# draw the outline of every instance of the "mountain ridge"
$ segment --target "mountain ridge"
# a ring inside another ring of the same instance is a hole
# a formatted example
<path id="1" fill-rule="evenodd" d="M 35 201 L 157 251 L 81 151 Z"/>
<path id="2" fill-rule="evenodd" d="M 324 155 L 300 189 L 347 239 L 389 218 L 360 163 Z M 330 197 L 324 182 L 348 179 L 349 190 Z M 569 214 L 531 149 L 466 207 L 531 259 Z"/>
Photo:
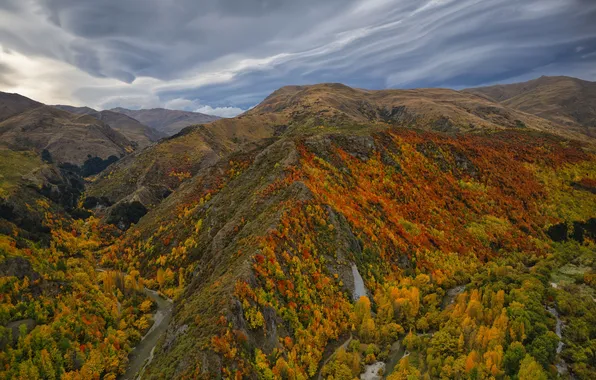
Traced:
<path id="1" fill-rule="evenodd" d="M 551 77 L 544 76 L 527 82 L 466 89 L 465 92 L 473 93 L 499 102 L 510 107 L 545 118 L 565 127 L 574 127 L 579 126 L 583 127 L 584 133 L 592 137 L 596 137 L 596 83 L 576 78 L 563 76 Z"/>
<path id="2" fill-rule="evenodd" d="M 169 136 L 173 135 L 179 132 L 184 128 L 191 125 L 202 124 L 211 122 L 220 119 L 220 117 L 195 112 L 158 108 L 134 110 L 119 107 L 111 109 L 111 111 L 122 113 L 136 120 Z"/>
<path id="3" fill-rule="evenodd" d="M 18 113 L 11 112 L 11 116 L 0 122 L 0 135 L 2 139 L 2 144 L 17 149 L 32 149 L 40 153 L 44 150 L 48 151 L 55 160 L 60 163 L 69 163 L 81 166 L 87 160 L 88 156 L 105 159 L 113 155 L 119 157 L 131 152 L 133 148 L 129 140 L 121 134 L 97 119 L 86 115 L 78 115 L 36 102 L 32 101 L 31 106 L 24 108 L 20 108 Z"/>
<path id="4" fill-rule="evenodd" d="M 73 113 L 79 114 L 90 115 L 107 124 L 111 127 L 124 135 L 130 140 L 136 142 L 141 149 L 153 143 L 166 136 L 165 134 L 141 123 L 135 119 L 125 114 L 107 110 L 100 111 L 87 107 L 76 107 L 65 105 L 55 105 L 54 107 Z"/>

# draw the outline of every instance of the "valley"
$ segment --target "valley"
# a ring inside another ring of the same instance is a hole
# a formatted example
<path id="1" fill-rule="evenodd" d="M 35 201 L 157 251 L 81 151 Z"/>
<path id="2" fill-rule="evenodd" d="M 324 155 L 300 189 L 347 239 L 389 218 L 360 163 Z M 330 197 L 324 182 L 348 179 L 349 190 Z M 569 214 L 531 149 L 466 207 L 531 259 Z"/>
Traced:
<path id="1" fill-rule="evenodd" d="M 592 116 L 558 117 L 577 114 L 573 104 L 540 96 L 542 106 L 536 108 L 519 99 L 568 87 L 574 78 L 540 79 L 536 82 L 485 89 L 363 90 L 335 83 L 282 87 L 254 108 L 232 119 L 211 119 L 170 133 L 131 112 L 99 111 L 62 106 L 58 109 L 3 94 L 0 154 L 0 379 L 18 378 L 113 379 L 213 378 L 282 379 L 416 379 L 420 378 L 507 379 L 593 378 L 596 373 L 594 294 L 596 290 L 596 155 Z M 586 103 L 595 104 L 590 82 L 577 87 Z M 86 142 L 71 150 L 71 134 Z M 14 337 L 14 325 L 29 320 Z"/>

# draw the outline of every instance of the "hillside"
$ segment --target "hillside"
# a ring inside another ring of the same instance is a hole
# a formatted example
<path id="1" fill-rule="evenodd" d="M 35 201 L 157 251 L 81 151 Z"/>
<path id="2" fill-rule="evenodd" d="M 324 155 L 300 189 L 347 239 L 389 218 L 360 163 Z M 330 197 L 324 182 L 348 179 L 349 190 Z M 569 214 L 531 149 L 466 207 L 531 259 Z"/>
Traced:
<path id="1" fill-rule="evenodd" d="M 473 93 L 489 98 L 509 107 L 542 117 L 566 127 L 584 127 L 582 132 L 592 137 L 596 137 L 596 83 L 569 77 L 542 77 L 528 82 L 467 89 L 466 92 Z"/>
<path id="2" fill-rule="evenodd" d="M 8 93 L 0 92 L 0 121 L 3 121 L 15 115 L 28 110 L 42 106 L 43 104 L 18 94 L 12 94 Z"/>
<path id="3" fill-rule="evenodd" d="M 593 246 L 582 247 L 583 239 L 593 239 L 596 197 L 590 184 L 596 179 L 596 159 L 578 135 L 548 121 L 472 94 L 440 89 L 369 91 L 333 84 L 281 88 L 244 116 L 189 129 L 115 165 L 92 185 L 87 194 L 96 198 L 103 196 L 124 206 L 140 201 L 150 209 L 101 260 L 107 267 L 134 268 L 158 283 L 160 291 L 177 300 L 173 320 L 143 376 L 147 378 L 212 377 L 261 377 L 316 378 L 318 374 L 357 377 L 368 363 L 409 373 L 466 373 L 465 361 L 484 377 L 491 373 L 515 374 L 521 362 L 504 368 L 502 356 L 520 348 L 538 356 L 539 345 L 551 345 L 555 320 L 542 305 L 554 297 L 566 303 L 573 292 L 582 293 L 575 306 L 584 311 L 594 290 L 589 280 L 556 292 L 545 286 L 557 260 L 587 260 L 593 264 Z M 578 345 L 566 345 L 565 358 L 578 372 L 594 370 L 570 359 Z M 574 226 L 563 234 L 565 243 L 553 243 L 549 234 L 564 225 Z M 550 347 L 540 363 L 546 368 L 557 359 Z M 151 186 L 160 186 L 163 196 L 144 197 Z M 333 351 L 350 339 L 360 342 L 343 351 Z M 582 316 L 566 311 L 567 321 L 585 321 Z M 413 361 L 401 361 L 405 345 Z M 507 286 L 497 281 L 493 273 L 506 277 Z M 590 279 L 594 272 L 589 265 L 583 273 Z M 532 310 L 515 318 L 520 307 Z M 492 327 L 497 337 L 487 338 Z"/>
<path id="4" fill-rule="evenodd" d="M 79 199 L 84 191 L 84 177 L 96 174 L 113 162 L 132 152 L 135 147 L 133 143 L 101 121 L 90 116 L 78 115 L 47 106 L 16 94 L 8 94 L 0 93 L 0 109 L 4 118 L 0 123 L 0 226 L 11 225 L 21 229 L 23 236 L 33 236 L 37 239 L 46 240 L 50 231 L 44 224 L 44 210 L 38 206 L 49 201 L 51 212 L 62 213 L 68 212 L 76 216 L 90 214 L 80 209 Z"/>
<path id="5" fill-rule="evenodd" d="M 257 144 L 275 135 L 276 131 L 283 130 L 286 119 L 278 115 L 271 114 L 259 116 L 250 116 L 233 119 L 222 119 L 206 125 L 189 127 L 178 134 L 144 150 L 125 158 L 100 175 L 88 190 L 88 196 L 108 199 L 111 204 L 138 201 L 149 209 L 158 204 L 182 183 L 197 174 L 201 169 L 209 167 L 226 155 L 238 149 L 251 149 L 250 145 Z"/>
<path id="6" fill-rule="evenodd" d="M 138 358 L 133 348 L 160 316 L 145 286 L 174 301 L 171 319 L 154 348 L 141 342 L 149 363 L 141 369 L 143 378 L 352 379 L 381 368 L 390 380 L 413 378 L 524 378 L 529 373 L 538 379 L 573 376 L 591 380 L 596 373 L 591 349 L 596 332 L 593 304 L 596 294 L 596 158 L 593 140 L 572 129 L 476 94 L 440 89 L 369 91 L 336 84 L 282 87 L 244 115 L 192 127 L 118 160 L 87 185 L 79 203 L 92 215 L 77 221 L 52 209 L 54 200 L 37 203 L 51 237 L 41 246 L 14 221 L 0 223 L 0 274 L 8 279 L 0 323 L 7 328 L 23 329 L 27 337 L 11 342 L 0 328 L 0 345 L 7 348 L 0 358 L 0 378 L 36 377 L 111 378 L 124 374 Z M 28 166 L 16 167 L 20 159 L 12 150 L 9 183 L 19 182 L 39 163 L 36 154 L 27 158 Z M 0 183 L 14 195 L 16 189 Z"/>
<path id="7" fill-rule="evenodd" d="M 508 129 L 548 132 L 575 139 L 582 139 L 581 134 L 560 128 L 548 121 L 470 94 L 445 89 L 393 90 L 374 91 L 354 89 L 338 84 L 324 84 L 313 86 L 293 86 L 285 87 L 273 93 L 260 104 L 245 114 L 233 119 L 222 119 L 209 124 L 190 128 L 156 145 L 149 150 L 141 152 L 122 161 L 98 178 L 89 191 L 90 196 L 105 197 L 112 202 L 136 200 L 151 208 L 183 181 L 194 176 L 199 170 L 216 162 L 219 158 L 248 144 L 252 144 L 285 135 L 319 134 L 333 132 L 349 134 L 369 133 L 373 130 L 384 130 L 392 126 L 397 126 L 452 133 L 489 133 Z"/>
<path id="8" fill-rule="evenodd" d="M 148 109 L 132 110 L 119 107 L 111 110 L 112 111 L 124 114 L 168 136 L 174 135 L 186 127 L 193 125 L 209 123 L 221 118 L 216 116 L 208 115 L 200 113 L 176 110 L 172 110 L 160 108 Z"/>
<path id="9" fill-rule="evenodd" d="M 340 84 L 323 84 L 312 86 L 293 86 L 285 87 L 275 92 L 247 114 L 251 115 L 269 112 L 281 113 L 297 119 L 304 117 L 319 118 L 323 120 L 332 120 L 336 123 L 344 121 L 348 124 L 368 124 L 372 122 L 392 125 L 411 126 L 421 129 L 445 132 L 473 133 L 502 130 L 508 128 L 524 128 L 561 135 L 569 138 L 582 139 L 581 134 L 572 129 L 566 130 L 545 120 L 473 94 L 446 89 L 382 90 L 371 90 L 353 89 Z"/>
<path id="10" fill-rule="evenodd" d="M 77 115 L 48 106 L 41 106 L 20 113 L 0 122 L 0 137 L 2 144 L 10 148 L 24 150 L 31 149 L 41 154 L 45 149 L 49 152 L 53 161 L 60 163 L 68 163 L 81 166 L 91 157 L 97 157 L 104 159 L 114 156 L 118 158 L 132 152 L 133 148 L 130 141 L 120 133 L 113 130 L 106 124 L 90 116 L 82 115 Z"/>
<path id="11" fill-rule="evenodd" d="M 62 105 L 57 105 L 54 107 L 76 114 L 92 116 L 108 125 L 114 130 L 119 132 L 131 141 L 137 144 L 139 148 L 143 148 L 153 143 L 166 136 L 165 134 L 145 125 L 134 119 L 124 114 L 107 110 L 101 111 L 97 111 L 88 107 L 77 107 Z"/>

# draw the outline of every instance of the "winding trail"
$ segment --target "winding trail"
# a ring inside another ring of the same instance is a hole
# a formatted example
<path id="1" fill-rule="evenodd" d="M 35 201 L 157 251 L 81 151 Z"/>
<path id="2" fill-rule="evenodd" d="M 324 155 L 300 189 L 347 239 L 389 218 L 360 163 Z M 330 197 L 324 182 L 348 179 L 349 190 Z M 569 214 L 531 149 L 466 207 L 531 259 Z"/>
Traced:
<path id="1" fill-rule="evenodd" d="M 318 380 L 322 380 L 322 375 L 321 375 L 323 367 L 333 358 L 338 351 L 342 348 L 347 351 L 347 348 L 353 337 L 351 333 L 346 340 L 335 350 L 334 350 L 332 354 L 327 357 L 320 366 L 317 377 Z"/>
<path id="2" fill-rule="evenodd" d="M 391 351 L 390 352 L 389 357 L 386 363 L 384 374 L 385 377 L 394 371 L 394 369 L 401 359 L 406 356 L 406 351 L 404 346 L 399 341 L 395 341 L 391 347 Z"/>

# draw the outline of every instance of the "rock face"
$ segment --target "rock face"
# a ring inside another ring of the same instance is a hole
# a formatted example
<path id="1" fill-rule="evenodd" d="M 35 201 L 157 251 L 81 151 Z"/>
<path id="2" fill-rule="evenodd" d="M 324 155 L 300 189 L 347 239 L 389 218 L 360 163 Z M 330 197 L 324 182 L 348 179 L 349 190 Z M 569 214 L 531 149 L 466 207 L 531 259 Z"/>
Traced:
<path id="1" fill-rule="evenodd" d="M 147 209 L 143 205 L 143 204 L 137 201 L 129 202 L 121 202 L 114 206 L 110 212 L 106 220 L 108 223 L 113 224 L 124 230 L 129 228 L 131 224 L 136 223 L 147 213 Z"/>
<path id="2" fill-rule="evenodd" d="M 13 276 L 23 280 L 24 277 L 28 277 L 30 281 L 37 281 L 40 277 L 39 273 L 33 270 L 30 262 L 26 259 L 22 257 L 9 257 L 0 262 L 0 276 L 6 277 Z"/>

